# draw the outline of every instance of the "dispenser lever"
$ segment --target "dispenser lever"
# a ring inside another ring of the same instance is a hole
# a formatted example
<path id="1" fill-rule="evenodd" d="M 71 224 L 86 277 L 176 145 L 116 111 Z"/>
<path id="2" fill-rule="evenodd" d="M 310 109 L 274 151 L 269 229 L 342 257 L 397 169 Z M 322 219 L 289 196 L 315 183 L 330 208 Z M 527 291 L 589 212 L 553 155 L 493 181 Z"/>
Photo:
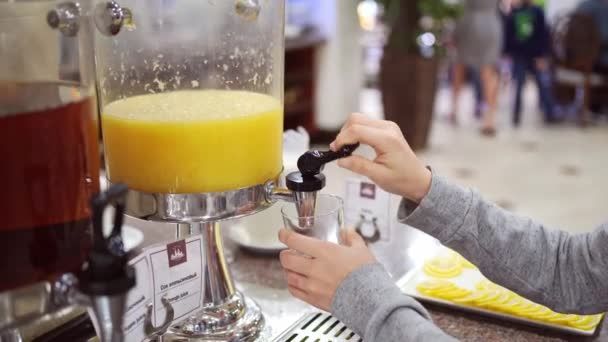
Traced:
<path id="1" fill-rule="evenodd" d="M 92 313 L 91 317 L 99 329 L 99 334 L 101 342 L 122 342 L 124 338 L 122 331 L 123 318 L 126 308 L 126 300 L 127 292 L 135 286 L 135 272 L 132 266 L 128 266 L 128 257 L 123 245 L 121 235 L 121 229 L 125 207 L 125 200 L 128 189 L 124 184 L 117 184 L 112 186 L 105 192 L 100 194 L 91 200 L 91 205 L 93 212 L 94 245 L 87 262 L 79 276 L 79 287 L 81 292 L 90 298 L 90 302 Z M 103 214 L 106 208 L 113 204 L 116 209 L 114 220 L 114 226 L 111 235 L 106 239 L 103 233 Z"/>
<path id="2" fill-rule="evenodd" d="M 93 212 L 93 228 L 94 250 L 101 253 L 107 253 L 108 249 L 115 255 L 124 255 L 125 253 L 122 238 L 122 227 L 124 218 L 125 206 L 125 197 L 128 191 L 127 185 L 122 184 L 117 184 L 112 186 L 105 192 L 100 194 L 91 200 L 91 205 Z M 115 212 L 113 220 L 113 227 L 111 233 L 106 239 L 103 232 L 103 215 L 108 206 L 115 206 Z"/>
<path id="3" fill-rule="evenodd" d="M 313 176 L 321 173 L 325 164 L 343 158 L 350 156 L 360 145 L 359 143 L 351 145 L 346 145 L 337 151 L 322 151 L 316 150 L 308 151 L 299 158 L 297 163 L 299 171 L 301 172 L 303 176 Z"/>

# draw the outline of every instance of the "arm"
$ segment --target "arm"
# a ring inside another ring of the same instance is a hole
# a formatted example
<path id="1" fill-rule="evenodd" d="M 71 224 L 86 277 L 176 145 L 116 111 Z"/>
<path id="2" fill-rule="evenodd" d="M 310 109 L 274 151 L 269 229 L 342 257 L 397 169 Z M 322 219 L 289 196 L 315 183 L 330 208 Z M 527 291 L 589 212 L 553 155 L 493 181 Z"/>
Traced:
<path id="1" fill-rule="evenodd" d="M 337 290 L 332 303 L 332 311 L 337 318 L 368 342 L 381 341 L 454 341 L 455 339 L 441 331 L 438 327 L 433 324 L 427 311 L 415 300 L 403 294 L 380 264 L 376 263 L 364 266 L 350 273 Z"/>
<path id="2" fill-rule="evenodd" d="M 382 341 L 407 341 L 411 340 L 450 341 L 454 340 L 434 325 L 425 309 L 413 299 L 403 294 L 380 264 L 376 262 L 373 255 L 359 235 L 353 231 L 345 231 L 342 237 L 342 245 L 321 241 L 283 229 L 279 235 L 279 239 L 288 246 L 289 250 L 281 252 L 280 258 L 287 275 L 288 290 L 296 297 L 325 311 L 330 311 L 344 324 L 358 334 L 367 342 Z"/>
<path id="3" fill-rule="evenodd" d="M 608 307 L 608 232 L 608 224 L 591 233 L 576 235 L 549 229 L 532 220 L 509 213 L 482 199 L 478 194 L 451 184 L 441 177 L 433 175 L 430 191 L 417 207 L 410 202 L 404 200 L 398 214 L 401 222 L 418 228 L 437 238 L 445 245 L 456 250 L 476 265 L 486 277 L 536 302 L 541 303 L 559 312 L 590 314 L 604 312 Z"/>

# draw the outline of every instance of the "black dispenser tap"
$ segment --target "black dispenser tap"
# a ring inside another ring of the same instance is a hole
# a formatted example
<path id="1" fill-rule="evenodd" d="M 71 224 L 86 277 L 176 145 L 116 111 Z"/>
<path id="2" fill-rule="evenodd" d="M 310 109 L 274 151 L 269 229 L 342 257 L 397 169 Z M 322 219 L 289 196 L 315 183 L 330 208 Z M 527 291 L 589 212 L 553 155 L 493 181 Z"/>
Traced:
<path id="1" fill-rule="evenodd" d="M 100 336 L 101 341 L 123 342 L 122 326 L 126 303 L 126 296 L 129 290 L 135 286 L 135 273 L 133 268 L 128 265 L 128 253 L 125 251 L 121 235 L 126 194 L 128 190 L 124 184 L 117 184 L 112 186 L 105 192 L 92 199 L 91 204 L 93 212 L 93 247 L 88 259 L 79 277 L 79 291 L 90 298 L 92 308 Z M 106 238 L 103 232 L 103 213 L 110 204 L 115 207 L 113 229 L 110 235 Z"/>
<path id="2" fill-rule="evenodd" d="M 287 188 L 292 192 L 299 216 L 306 222 L 304 226 L 311 226 L 313 223 L 312 218 L 315 212 L 317 196 L 318 192 L 324 188 L 326 183 L 326 179 L 322 172 L 325 165 L 338 159 L 349 157 L 361 145 L 357 144 L 346 145 L 337 151 L 324 151 L 312 150 L 305 153 L 299 158 L 297 164 L 299 171 L 293 172 L 287 175 L 286 184 Z"/>

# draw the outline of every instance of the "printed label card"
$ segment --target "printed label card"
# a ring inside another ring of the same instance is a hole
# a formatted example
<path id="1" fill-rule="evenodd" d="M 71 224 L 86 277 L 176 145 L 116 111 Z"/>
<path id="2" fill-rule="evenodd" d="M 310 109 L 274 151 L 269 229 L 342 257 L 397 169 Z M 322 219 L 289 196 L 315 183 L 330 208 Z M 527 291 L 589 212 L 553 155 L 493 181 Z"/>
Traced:
<path id="1" fill-rule="evenodd" d="M 353 178 L 347 180 L 345 202 L 345 221 L 346 227 L 356 229 L 366 242 L 371 243 L 379 241 L 388 241 L 390 238 L 390 194 L 383 190 L 375 184 L 367 180 Z"/>

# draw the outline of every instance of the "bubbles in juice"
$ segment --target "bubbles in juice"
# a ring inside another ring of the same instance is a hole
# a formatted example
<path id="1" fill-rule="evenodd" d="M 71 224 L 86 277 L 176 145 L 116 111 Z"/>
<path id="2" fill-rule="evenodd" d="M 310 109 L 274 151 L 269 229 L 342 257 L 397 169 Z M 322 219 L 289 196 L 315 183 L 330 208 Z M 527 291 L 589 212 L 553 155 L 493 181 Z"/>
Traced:
<path id="1" fill-rule="evenodd" d="M 105 106 L 102 118 L 108 176 L 112 182 L 124 182 L 132 189 L 147 192 L 170 193 L 193 193 L 226 191 L 258 185 L 278 176 L 282 167 L 282 149 L 283 109 L 280 101 L 270 96 L 253 92 L 222 90 L 186 90 L 180 91 L 141 95 L 115 101 Z"/>

